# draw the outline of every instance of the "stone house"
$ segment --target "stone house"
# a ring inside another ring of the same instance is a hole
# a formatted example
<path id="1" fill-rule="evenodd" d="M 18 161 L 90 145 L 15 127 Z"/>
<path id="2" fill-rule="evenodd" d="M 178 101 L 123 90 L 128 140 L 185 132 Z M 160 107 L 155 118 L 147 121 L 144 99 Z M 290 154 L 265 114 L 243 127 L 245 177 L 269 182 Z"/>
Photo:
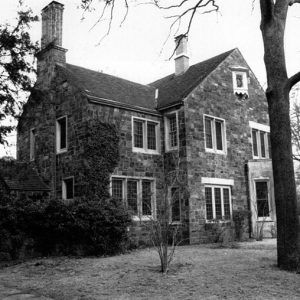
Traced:
<path id="1" fill-rule="evenodd" d="M 215 228 L 232 224 L 233 215 L 239 211 L 252 210 L 251 218 L 244 223 L 244 237 L 255 234 L 257 226 L 265 223 L 265 236 L 271 236 L 275 223 L 275 212 L 267 105 L 263 89 L 238 49 L 233 49 L 190 67 L 187 52 L 187 37 L 182 35 L 176 38 L 175 73 L 147 85 L 138 84 L 113 76 L 66 63 L 66 50 L 62 46 L 62 33 L 63 5 L 53 0 L 42 12 L 42 38 L 41 49 L 37 56 L 38 62 L 37 83 L 26 105 L 18 126 L 17 159 L 31 164 L 50 187 L 52 197 L 68 201 L 79 198 L 80 174 L 74 165 L 80 165 L 76 155 L 81 132 L 76 131 L 77 125 L 89 120 L 100 119 L 104 122 L 115 124 L 120 138 L 120 163 L 111 176 L 110 193 L 125 203 L 133 213 L 133 220 L 138 225 L 131 228 L 134 237 L 141 233 L 140 220 L 147 222 L 148 217 L 155 217 L 165 196 L 172 202 L 170 221 L 182 225 L 182 236 L 192 244 L 214 240 Z"/>

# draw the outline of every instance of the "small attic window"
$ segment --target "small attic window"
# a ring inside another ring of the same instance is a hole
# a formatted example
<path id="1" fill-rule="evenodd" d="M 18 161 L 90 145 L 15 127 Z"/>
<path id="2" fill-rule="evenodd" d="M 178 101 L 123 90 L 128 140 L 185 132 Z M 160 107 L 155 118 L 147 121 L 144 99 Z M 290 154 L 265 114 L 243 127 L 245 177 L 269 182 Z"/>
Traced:
<path id="1" fill-rule="evenodd" d="M 248 69 L 239 67 L 241 68 L 232 68 L 233 89 L 234 94 L 239 95 L 237 96 L 242 96 L 246 95 L 248 98 Z"/>

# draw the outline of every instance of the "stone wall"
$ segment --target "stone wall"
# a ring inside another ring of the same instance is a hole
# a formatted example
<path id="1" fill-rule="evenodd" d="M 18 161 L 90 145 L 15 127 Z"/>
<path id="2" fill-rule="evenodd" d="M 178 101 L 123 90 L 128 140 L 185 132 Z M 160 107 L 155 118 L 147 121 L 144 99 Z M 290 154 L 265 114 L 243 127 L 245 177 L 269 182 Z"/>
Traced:
<path id="1" fill-rule="evenodd" d="M 232 74 L 231 67 L 235 65 L 243 66 L 249 68 L 246 63 L 242 58 L 238 50 L 236 50 L 209 75 L 200 86 L 199 86 L 189 95 L 185 101 L 185 112 L 186 118 L 188 173 L 190 196 L 190 235 L 191 243 L 207 242 L 211 240 L 205 229 L 206 220 L 206 206 L 204 192 L 204 186 L 201 179 L 205 177 L 228 179 L 233 179 L 235 185 L 231 186 L 232 206 L 232 210 L 247 210 L 249 205 L 247 197 L 247 186 L 245 170 L 245 165 L 252 155 L 251 131 L 249 125 L 249 120 L 265 124 L 268 124 L 267 109 L 267 105 L 263 91 L 250 69 L 248 86 L 249 98 L 240 98 L 233 94 Z M 204 121 L 203 114 L 205 114 L 225 119 L 227 148 L 225 154 L 210 153 L 205 151 L 204 126 Z"/>

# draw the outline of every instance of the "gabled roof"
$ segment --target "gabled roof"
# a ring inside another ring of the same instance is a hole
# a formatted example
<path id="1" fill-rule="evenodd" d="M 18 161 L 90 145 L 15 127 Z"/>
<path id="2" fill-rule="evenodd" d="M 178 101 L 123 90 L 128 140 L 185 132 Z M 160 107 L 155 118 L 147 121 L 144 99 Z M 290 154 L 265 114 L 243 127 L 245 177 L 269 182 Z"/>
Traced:
<path id="1" fill-rule="evenodd" d="M 176 76 L 173 74 L 169 75 L 150 84 L 152 86 L 159 89 L 158 95 L 158 109 L 170 106 L 179 102 L 183 99 L 199 84 L 214 70 L 216 69 L 218 65 L 228 57 L 235 49 L 231 50 L 209 59 L 191 66 L 189 68 L 184 74 Z"/>
<path id="2" fill-rule="evenodd" d="M 36 171 L 29 166 L 26 162 L 8 161 L 0 160 L 0 180 L 3 181 L 9 190 L 33 191 L 50 191 L 50 189 L 42 180 L 38 175 Z"/>
<path id="3" fill-rule="evenodd" d="M 97 97 L 102 99 L 115 101 L 148 109 L 155 109 L 155 88 L 148 85 L 144 85 L 133 82 L 117 77 L 70 64 L 66 64 L 66 67 L 58 66 L 59 70 L 64 73 L 68 80 L 74 83 L 86 93 L 91 96 Z"/>

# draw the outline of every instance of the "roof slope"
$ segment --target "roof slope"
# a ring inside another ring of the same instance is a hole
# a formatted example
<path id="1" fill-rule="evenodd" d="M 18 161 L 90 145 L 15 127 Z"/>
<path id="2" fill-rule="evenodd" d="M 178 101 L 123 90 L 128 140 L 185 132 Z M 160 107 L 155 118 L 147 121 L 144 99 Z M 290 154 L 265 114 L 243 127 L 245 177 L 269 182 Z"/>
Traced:
<path id="1" fill-rule="evenodd" d="M 37 172 L 33 169 L 26 163 L 14 161 L 8 161 L 0 160 L 0 179 L 4 181 L 7 186 L 9 190 L 37 191 L 49 191 L 50 189 L 42 180 L 38 175 Z"/>
<path id="2" fill-rule="evenodd" d="M 66 67 L 58 66 L 59 69 L 65 74 L 68 79 L 89 95 L 108 100 L 111 100 L 127 104 L 150 109 L 155 109 L 154 97 L 155 93 L 155 88 L 148 85 L 143 85 L 110 75 L 66 63 Z"/>
<path id="3" fill-rule="evenodd" d="M 169 75 L 150 84 L 152 86 L 159 89 L 158 108 L 162 108 L 176 103 L 180 101 L 184 98 L 220 64 L 224 60 L 236 49 L 231 50 L 209 59 L 191 66 L 189 68 L 184 74 L 177 76 L 174 74 Z"/>

